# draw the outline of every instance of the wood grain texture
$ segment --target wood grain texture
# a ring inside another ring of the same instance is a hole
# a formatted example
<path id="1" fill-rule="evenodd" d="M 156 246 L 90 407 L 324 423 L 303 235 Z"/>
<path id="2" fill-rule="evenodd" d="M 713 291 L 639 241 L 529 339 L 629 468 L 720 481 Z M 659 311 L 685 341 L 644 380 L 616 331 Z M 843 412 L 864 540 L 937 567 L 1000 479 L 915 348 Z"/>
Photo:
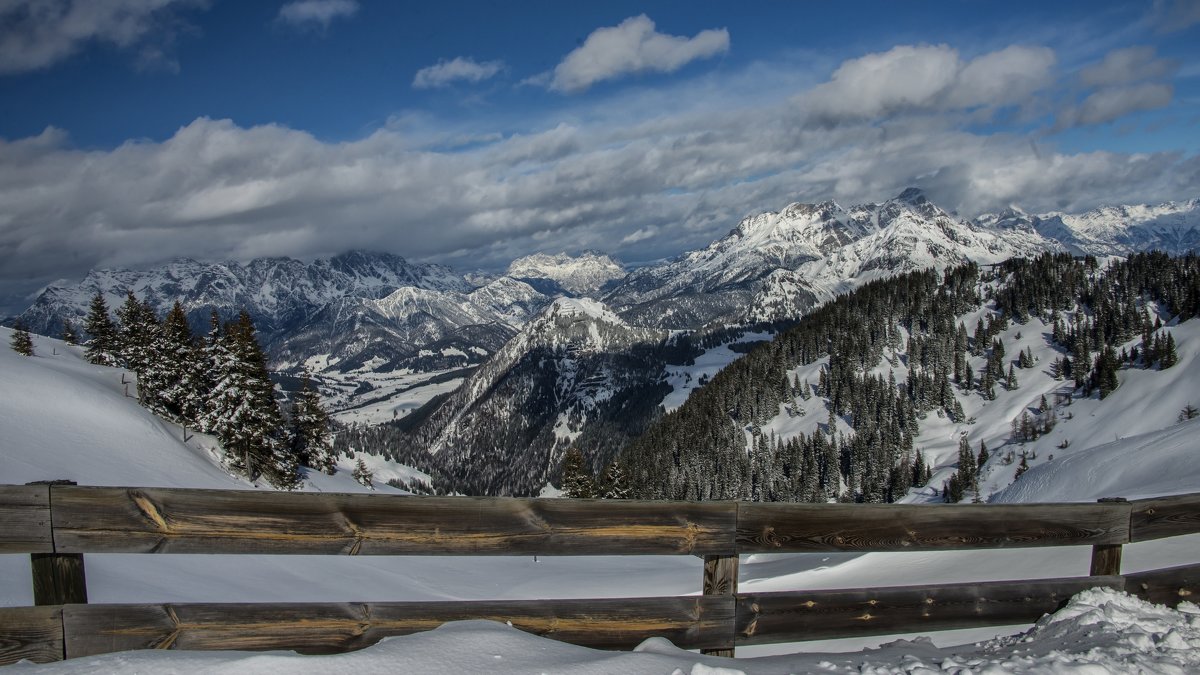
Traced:
<path id="1" fill-rule="evenodd" d="M 431 630 L 448 621 L 482 619 L 512 623 L 514 628 L 561 641 L 601 649 L 630 649 L 651 636 L 663 636 L 682 648 L 732 647 L 734 598 L 667 597 L 657 598 L 513 601 L 275 604 L 74 605 L 65 607 L 66 653 L 69 658 L 133 649 L 254 650 L 291 649 L 308 654 L 336 653 L 367 647 L 385 637 Z"/>
<path id="2" fill-rule="evenodd" d="M 1098 545 L 1093 547 L 1090 563 L 1090 576 L 1112 576 L 1121 574 L 1121 570 L 1123 547 L 1117 543 L 1112 545 Z"/>
<path id="3" fill-rule="evenodd" d="M 31 570 L 35 605 L 60 605 L 74 603 L 87 604 L 87 594 L 83 554 L 57 553 L 31 553 Z"/>
<path id="4" fill-rule="evenodd" d="M 1200 493 L 1151 499 L 1132 501 L 1131 529 L 1132 541 L 1137 542 L 1200 532 Z"/>
<path id="5" fill-rule="evenodd" d="M 736 596 L 738 589 L 739 556 L 735 555 L 723 556 L 711 555 L 704 558 L 703 595 L 708 596 L 729 597 Z M 713 648 L 701 649 L 701 653 L 709 655 L 733 658 L 736 652 L 732 646 L 732 624 L 730 630 L 730 646 L 726 648 Z"/>
<path id="6" fill-rule="evenodd" d="M 50 489 L 49 485 L 9 486 L 0 486 L 0 553 L 41 553 L 54 551 L 51 530 L 50 497 Z"/>
<path id="7" fill-rule="evenodd" d="M 1102 587 L 1121 589 L 1125 583 L 1122 577 L 1081 577 L 1049 580 L 843 590 L 743 594 L 738 598 L 736 641 L 738 645 L 764 644 L 841 637 L 929 631 L 1031 622 L 1058 609 L 1074 594 L 1087 588 Z"/>
<path id="8" fill-rule="evenodd" d="M 0 607 L 0 665 L 7 665 L 25 659 L 38 663 L 46 663 L 62 660 L 64 656 L 62 607 Z"/>
<path id="9" fill-rule="evenodd" d="M 107 488 L 66 486 L 53 488 L 55 543 L 59 552 L 248 553 L 293 554 L 455 554 L 510 555 L 713 554 L 732 553 L 736 503 L 646 502 L 627 500 L 590 500 L 404 496 L 318 493 L 291 493 L 151 488 Z"/>
<path id="10" fill-rule="evenodd" d="M 1112 544 L 1128 543 L 1130 504 L 1028 504 L 1006 505 L 984 504 L 944 505 L 850 504 L 740 504 L 737 531 L 738 552 L 911 551 Z"/>
<path id="11" fill-rule="evenodd" d="M 1167 605 L 1173 607 L 1186 600 L 1195 603 L 1200 596 L 1200 564 L 1193 564 L 1126 575 L 1126 591 L 1150 602 Z"/>

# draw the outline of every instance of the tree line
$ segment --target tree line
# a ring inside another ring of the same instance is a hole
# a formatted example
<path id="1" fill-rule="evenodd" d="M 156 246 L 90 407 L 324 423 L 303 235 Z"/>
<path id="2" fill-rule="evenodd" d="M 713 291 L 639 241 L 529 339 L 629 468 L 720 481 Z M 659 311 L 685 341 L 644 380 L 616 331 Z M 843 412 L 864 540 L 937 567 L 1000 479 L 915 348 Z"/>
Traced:
<path id="1" fill-rule="evenodd" d="M 127 368 L 137 374 L 137 395 L 141 404 L 161 417 L 217 437 L 225 453 L 224 462 L 229 469 L 254 481 L 261 477 L 279 489 L 295 489 L 302 479 L 302 465 L 334 473 L 335 459 L 327 415 L 307 374 L 286 415 L 276 398 L 265 355 L 257 339 L 254 322 L 244 309 L 236 320 L 222 322 L 214 309 L 207 335 L 194 335 L 179 301 L 161 320 L 152 307 L 129 291 L 114 320 L 102 293 L 92 297 L 84 327 L 89 339 L 84 350 L 88 360 L 95 364 Z M 72 341 L 74 326 L 64 324 L 64 337 Z"/>

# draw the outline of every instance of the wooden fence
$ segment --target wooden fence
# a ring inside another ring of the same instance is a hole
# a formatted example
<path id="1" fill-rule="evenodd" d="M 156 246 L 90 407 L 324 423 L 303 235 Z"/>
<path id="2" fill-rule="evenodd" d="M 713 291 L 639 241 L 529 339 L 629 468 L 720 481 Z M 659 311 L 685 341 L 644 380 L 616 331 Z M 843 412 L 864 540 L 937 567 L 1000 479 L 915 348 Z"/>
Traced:
<path id="1" fill-rule="evenodd" d="M 590 647 L 628 649 L 650 636 L 664 636 L 681 647 L 732 656 L 735 646 L 857 635 L 899 633 L 1031 622 L 1061 606 L 1074 593 L 1093 586 L 1121 589 L 1156 602 L 1174 604 L 1200 586 L 1200 564 L 1121 576 L 1120 561 L 1123 544 L 1200 532 L 1200 494 L 1134 501 L 1115 499 L 1093 504 L 982 505 L 865 505 L 435 497 L 41 485 L 0 486 L 0 553 L 31 553 L 35 607 L 0 608 L 0 665 L 26 658 L 43 662 L 131 649 L 293 649 L 302 653 L 335 653 L 365 647 L 386 636 L 409 634 L 461 619 L 493 619 L 539 635 Z M 584 555 L 678 554 L 704 557 L 703 595 L 648 598 L 425 602 L 87 604 L 84 553 L 330 554 L 351 555 Z M 916 551 L 1035 547 L 1092 545 L 1091 574 L 1074 578 L 843 590 L 738 593 L 738 555 L 763 552 Z"/>

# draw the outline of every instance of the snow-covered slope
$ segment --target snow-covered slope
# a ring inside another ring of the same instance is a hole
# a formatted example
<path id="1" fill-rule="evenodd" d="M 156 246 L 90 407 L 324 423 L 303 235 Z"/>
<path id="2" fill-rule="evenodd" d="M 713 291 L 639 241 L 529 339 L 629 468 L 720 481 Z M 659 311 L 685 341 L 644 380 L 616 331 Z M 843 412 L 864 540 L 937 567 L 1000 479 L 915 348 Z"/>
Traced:
<path id="1" fill-rule="evenodd" d="M 602 653 L 531 637 L 497 624 L 452 624 L 432 633 L 392 640 L 357 654 L 332 657 L 231 654 L 127 653 L 38 668 L 47 672 L 147 671 L 162 672 L 267 672 L 394 671 L 398 658 L 413 671 L 438 673 L 485 669 L 495 672 L 668 672 L 675 667 L 702 674 L 717 666 L 751 672 L 807 672 L 840 667 L 881 672 L 923 672 L 921 668 L 1005 672 L 1055 672 L 1086 667 L 1099 672 L 1150 672 L 1169 667 L 1186 673 L 1199 667 L 1196 608 L 1168 611 L 1103 591 L 1083 595 L 1025 637 L 960 648 L 936 648 L 930 642 L 902 643 L 878 651 L 845 655 L 815 654 L 731 661 L 681 652 L 658 640 L 645 644 L 638 654 Z M 93 602 L 309 601 L 664 596 L 698 592 L 702 563 L 691 557 L 513 558 L 346 558 L 334 556 L 169 556 L 107 555 L 88 557 L 89 595 Z M 67 477 L 88 484 L 247 487 L 224 473 L 208 454 L 204 436 L 185 445 L 174 426 L 155 420 L 124 395 L 120 371 L 85 364 L 75 348 L 35 336 L 36 357 L 26 358 L 0 347 L 0 425 L 5 430 L 0 469 L 4 483 Z M 1087 570 L 1088 548 L 852 555 L 754 555 L 742 560 L 741 587 L 758 591 L 1081 575 Z M 1033 495 L 1012 494 L 1012 500 L 1092 499 L 1095 494 L 1138 496 L 1163 489 L 1162 476 L 1127 470 L 1149 451 L 1174 456 L 1168 466 L 1191 472 L 1190 422 L 1153 437 L 1128 438 L 1101 451 L 1106 458 L 1126 454 L 1093 493 L 1069 492 L 1089 476 L 1082 459 L 1067 463 Z M 1129 572 L 1196 561 L 1197 537 L 1186 537 L 1126 546 L 1125 570 Z M 31 605 L 28 556 L 0 555 L 0 605 Z M 1187 324 L 1172 329 L 1180 338 L 1177 386 L 1196 381 L 1197 341 Z M 602 307 L 562 304 L 560 319 L 584 322 L 606 316 Z M 829 649 L 829 643 L 738 649 L 741 657 L 768 650 Z M 342 491 L 362 488 L 339 475 L 313 488 Z M 1125 380 L 1120 389 L 1149 398 L 1159 390 Z M 955 644 L 955 634 L 934 634 L 939 644 Z M 1034 468 L 1021 480 L 1036 479 L 1048 466 Z M 1124 423 L 1147 410 L 1130 410 Z M 0 340 L 7 342 L 11 333 L 0 328 Z M 1097 437 L 1112 430 L 1095 427 Z"/>

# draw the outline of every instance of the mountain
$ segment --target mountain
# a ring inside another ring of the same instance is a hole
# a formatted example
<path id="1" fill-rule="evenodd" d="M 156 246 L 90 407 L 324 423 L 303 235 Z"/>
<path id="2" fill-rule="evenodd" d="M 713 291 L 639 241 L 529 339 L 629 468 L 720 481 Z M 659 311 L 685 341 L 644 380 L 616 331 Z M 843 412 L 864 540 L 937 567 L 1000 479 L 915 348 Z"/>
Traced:
<path id="1" fill-rule="evenodd" d="M 627 276 L 623 266 L 607 255 L 587 250 L 578 256 L 572 256 L 565 254 L 551 255 L 540 253 L 520 258 L 512 262 L 505 273 L 507 277 L 524 281 L 550 294 L 565 294 L 577 297 L 594 297 L 608 284 Z"/>
<path id="2" fill-rule="evenodd" d="M 989 263 L 1061 247 L 1032 230 L 985 227 L 958 219 L 932 203 L 921 191 L 912 187 L 890 201 L 844 208 L 832 201 L 815 204 L 794 203 L 777 212 L 766 212 L 745 218 L 729 234 L 704 249 L 689 252 L 669 262 L 637 270 L 609 291 L 603 299 L 630 321 L 671 328 L 694 328 L 713 323 L 767 322 L 794 319 L 824 301 L 870 280 L 930 267 L 940 269 L 970 261 Z"/>
<path id="3" fill-rule="evenodd" d="M 622 443 L 639 430 L 670 388 L 663 383 L 668 332 L 631 326 L 596 300 L 558 298 L 523 327 L 520 332 L 475 371 L 412 432 L 411 445 L 426 451 L 453 489 L 471 494 L 536 494 L 549 480 L 557 480 L 558 464 L 564 451 L 573 443 L 586 446 L 597 467 L 610 460 Z"/>
<path id="4" fill-rule="evenodd" d="M 1168 202 L 1156 205 L 1127 205 L 1105 206 L 1080 214 L 1051 213 L 1043 215 L 1028 215 L 1013 207 L 999 214 L 987 214 L 976 219 L 976 224 L 993 227 L 1030 229 L 1049 239 L 1057 241 L 1072 253 L 1102 256 L 1126 256 L 1139 251 L 1160 250 L 1177 256 L 1200 249 L 1200 198 L 1182 202 Z"/>

